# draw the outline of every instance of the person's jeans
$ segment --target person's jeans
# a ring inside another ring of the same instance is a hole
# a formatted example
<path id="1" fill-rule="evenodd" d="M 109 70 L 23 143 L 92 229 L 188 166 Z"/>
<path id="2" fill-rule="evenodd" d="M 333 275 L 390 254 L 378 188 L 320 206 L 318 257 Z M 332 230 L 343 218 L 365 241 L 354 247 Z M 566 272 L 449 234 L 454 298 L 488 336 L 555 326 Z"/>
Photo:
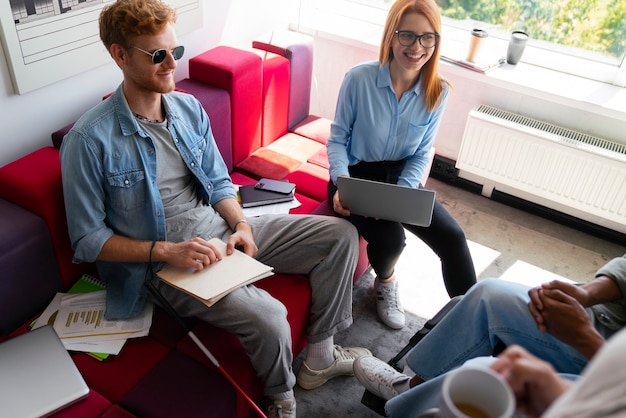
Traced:
<path id="1" fill-rule="evenodd" d="M 516 344 L 522 346 L 532 354 L 549 362 L 561 373 L 579 374 L 587 363 L 587 359 L 576 350 L 547 333 L 540 332 L 528 309 L 528 286 L 499 279 L 483 279 L 471 288 L 456 305 L 406 356 L 407 366 L 426 381 L 387 402 L 386 407 L 388 417 L 415 416 L 420 413 L 437 406 L 442 383 L 446 373 L 462 365 L 467 361 L 479 357 L 492 356 L 497 349 Z"/>
<path id="2" fill-rule="evenodd" d="M 578 375 L 589 361 L 575 349 L 550 335 L 539 331 L 527 305 L 529 301 L 528 286 L 499 279 L 485 279 L 478 282 L 456 305 L 406 356 L 407 367 L 427 381 L 388 401 L 386 406 L 388 417 L 414 416 L 437 405 L 442 384 L 445 373 L 462 365 L 467 361 L 479 357 L 492 356 L 499 347 L 505 347 L 516 344 L 521 346 L 536 356 L 551 363 L 558 373 Z"/>
<path id="3" fill-rule="evenodd" d="M 587 364 L 587 359 L 575 349 L 549 334 L 539 331 L 527 305 L 529 301 L 528 286 L 499 279 L 483 279 L 470 289 L 456 305 L 406 356 L 407 365 L 418 375 L 425 380 L 429 380 L 463 364 L 469 359 L 482 356 L 491 356 L 498 347 L 504 347 L 516 344 L 522 346 L 532 354 L 553 364 L 557 372 L 578 374 Z"/>

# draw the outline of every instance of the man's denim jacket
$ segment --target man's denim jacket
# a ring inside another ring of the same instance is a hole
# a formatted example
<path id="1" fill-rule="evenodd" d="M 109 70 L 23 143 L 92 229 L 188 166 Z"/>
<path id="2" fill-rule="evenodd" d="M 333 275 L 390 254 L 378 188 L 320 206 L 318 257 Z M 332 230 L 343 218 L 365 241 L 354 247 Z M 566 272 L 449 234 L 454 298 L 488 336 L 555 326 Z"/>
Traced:
<path id="1" fill-rule="evenodd" d="M 61 148 L 63 186 L 70 238 L 74 254 L 74 262 L 96 262 L 99 275 L 107 284 L 106 319 L 125 319 L 136 315 L 142 310 L 147 294 L 144 283 L 148 263 L 116 263 L 96 260 L 105 242 L 115 234 L 139 240 L 166 240 L 166 225 L 163 205 L 156 182 L 156 150 L 151 139 L 137 122 L 128 105 L 121 84 L 113 95 L 83 115 L 64 138 Z M 236 198 L 236 191 L 213 137 L 208 117 L 201 105 L 192 95 L 176 92 L 163 95 L 162 101 L 167 119 L 167 127 L 186 165 L 197 181 L 199 191 L 206 202 L 212 205 L 227 197 Z"/>

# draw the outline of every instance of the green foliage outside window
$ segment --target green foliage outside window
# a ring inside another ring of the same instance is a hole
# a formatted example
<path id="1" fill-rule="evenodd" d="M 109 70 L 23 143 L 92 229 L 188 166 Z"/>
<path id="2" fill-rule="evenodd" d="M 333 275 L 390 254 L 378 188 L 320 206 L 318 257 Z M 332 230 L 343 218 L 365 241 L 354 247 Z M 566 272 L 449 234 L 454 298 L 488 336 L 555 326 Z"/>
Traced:
<path id="1" fill-rule="evenodd" d="M 494 25 L 503 31 L 524 30 L 534 39 L 582 49 L 621 60 L 626 50 L 626 0 L 437 0 L 443 15 L 451 19 L 479 21 Z"/>

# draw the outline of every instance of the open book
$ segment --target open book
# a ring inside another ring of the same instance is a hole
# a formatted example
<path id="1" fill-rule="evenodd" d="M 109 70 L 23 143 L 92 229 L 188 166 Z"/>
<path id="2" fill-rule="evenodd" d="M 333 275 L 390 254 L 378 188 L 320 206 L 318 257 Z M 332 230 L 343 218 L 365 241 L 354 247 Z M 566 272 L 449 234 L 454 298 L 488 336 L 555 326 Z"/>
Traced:
<path id="1" fill-rule="evenodd" d="M 230 255 L 226 256 L 226 243 L 216 238 L 208 241 L 217 248 L 223 256 L 221 260 L 200 270 L 182 268 L 169 265 L 160 270 L 157 274 L 161 279 L 172 286 L 190 294 L 210 307 L 233 290 L 269 276 L 273 274 L 273 268 L 260 262 L 240 251 L 236 250 Z"/>

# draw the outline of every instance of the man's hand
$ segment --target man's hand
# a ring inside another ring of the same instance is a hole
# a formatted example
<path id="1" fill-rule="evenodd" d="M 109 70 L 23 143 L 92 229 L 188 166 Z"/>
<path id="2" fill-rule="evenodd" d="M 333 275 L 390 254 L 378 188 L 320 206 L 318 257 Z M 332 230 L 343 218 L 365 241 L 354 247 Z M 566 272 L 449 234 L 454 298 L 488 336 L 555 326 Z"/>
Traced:
<path id="1" fill-rule="evenodd" d="M 222 255 L 217 248 L 202 238 L 197 237 L 183 242 L 177 243 L 162 241 L 157 242 L 153 250 L 153 261 L 163 261 L 176 266 L 187 268 L 193 268 L 197 270 L 201 270 L 205 267 L 221 260 Z"/>
<path id="2" fill-rule="evenodd" d="M 228 239 L 226 250 L 227 255 L 231 255 L 236 247 L 242 249 L 244 253 L 251 257 L 255 257 L 259 251 L 254 239 L 251 226 L 246 222 L 240 222 L 237 226 L 236 230 Z"/>
<path id="3" fill-rule="evenodd" d="M 569 388 L 571 383 L 558 375 L 550 364 L 533 356 L 520 346 L 512 345 L 500 354 L 491 368 L 500 374 L 507 382 L 511 388 L 516 398 L 516 413 L 531 417 L 539 417 L 550 405 L 556 399 Z"/>
<path id="4" fill-rule="evenodd" d="M 600 347 L 604 344 L 604 340 L 595 329 L 584 307 L 588 302 L 588 296 L 586 291 L 575 285 L 559 281 L 554 281 L 529 290 L 530 299 L 529 310 L 535 319 L 539 330 L 543 332 L 548 332 L 563 342 L 570 345 L 578 350 L 585 356 L 590 359 Z"/>

